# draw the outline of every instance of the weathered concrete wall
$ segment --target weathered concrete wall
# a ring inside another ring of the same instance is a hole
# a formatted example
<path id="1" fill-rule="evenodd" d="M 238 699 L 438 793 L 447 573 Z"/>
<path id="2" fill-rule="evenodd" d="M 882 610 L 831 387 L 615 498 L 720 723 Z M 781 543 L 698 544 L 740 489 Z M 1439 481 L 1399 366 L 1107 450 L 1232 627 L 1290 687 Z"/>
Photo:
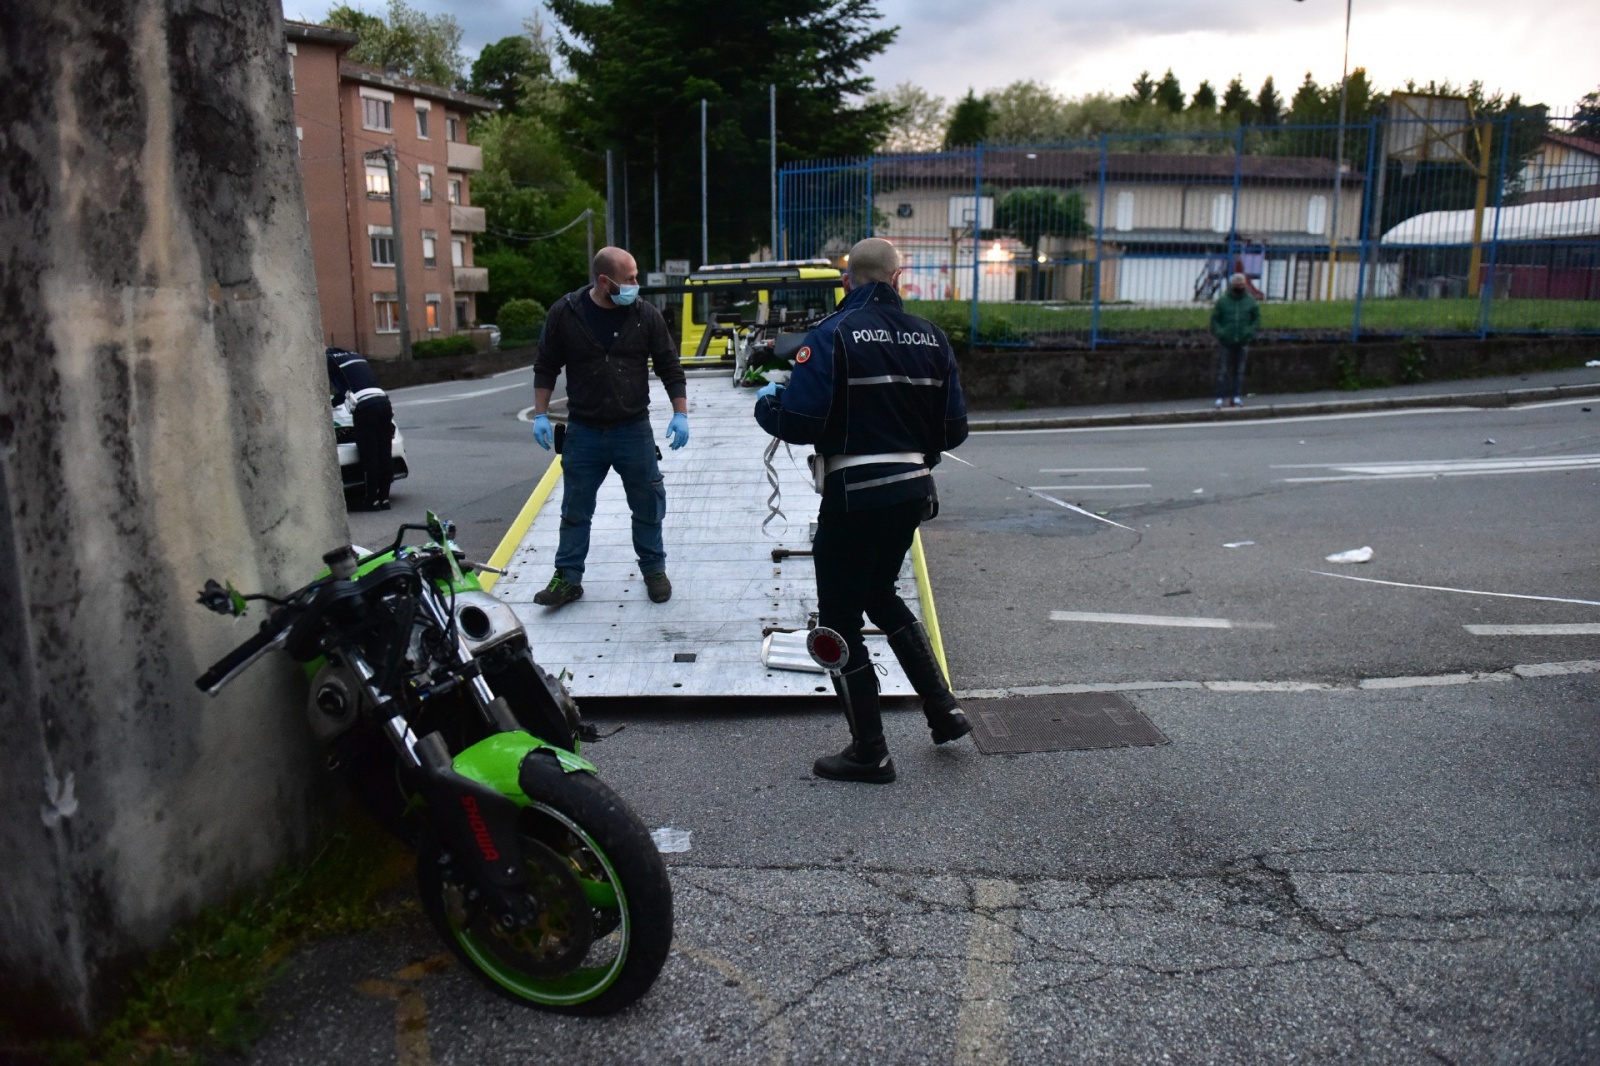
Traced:
<path id="1" fill-rule="evenodd" d="M 284 591 L 314 574 L 320 553 L 347 536 L 328 432 L 327 395 L 305 211 L 299 184 L 278 4 L 241 0 L 5 0 L 0 14 L 0 394 L 0 960 L 0 1010 L 29 1028 L 91 1026 L 115 999 L 116 978 L 180 918 L 259 876 L 305 840 L 319 796 L 293 667 L 275 661 L 215 701 L 196 692 L 191 679 L 251 631 L 252 621 L 230 625 L 193 603 L 205 576 L 230 577 L 241 587 Z"/>
<path id="2" fill-rule="evenodd" d="M 1453 380 L 1583 365 L 1600 351 L 1600 341 L 1588 336 L 1475 340 L 1434 339 L 1337 345 L 1310 344 L 1253 346 L 1248 357 L 1246 384 L 1251 393 L 1263 395 L 1344 388 L 1358 381 L 1367 384 L 1398 384 L 1412 380 Z M 962 380 L 969 406 L 976 409 L 1010 408 L 1021 402 L 1030 407 L 1085 405 L 1213 396 L 1215 350 L 1207 347 L 1179 349 L 1032 350 L 1028 349 L 977 351 L 960 357 Z"/>

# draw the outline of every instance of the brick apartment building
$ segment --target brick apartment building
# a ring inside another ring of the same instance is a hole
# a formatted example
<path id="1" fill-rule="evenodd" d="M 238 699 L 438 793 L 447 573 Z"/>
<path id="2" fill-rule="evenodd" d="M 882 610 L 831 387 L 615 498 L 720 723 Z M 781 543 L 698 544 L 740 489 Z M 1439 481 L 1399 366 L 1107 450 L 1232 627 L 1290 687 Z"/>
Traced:
<path id="1" fill-rule="evenodd" d="M 473 234 L 485 231 L 485 210 L 471 205 L 471 174 L 482 169 L 482 148 L 466 142 L 468 117 L 496 109 L 498 104 L 469 94 L 349 62 L 343 54 L 357 42 L 355 35 L 325 26 L 286 21 L 287 57 L 325 342 L 381 358 L 396 357 L 400 351 L 396 259 L 403 255 L 409 306 L 406 311 L 413 341 L 449 335 L 476 326 L 475 294 L 488 290 L 487 270 L 473 266 Z M 394 232 L 388 171 L 382 157 L 368 154 L 394 145 L 402 231 Z"/>

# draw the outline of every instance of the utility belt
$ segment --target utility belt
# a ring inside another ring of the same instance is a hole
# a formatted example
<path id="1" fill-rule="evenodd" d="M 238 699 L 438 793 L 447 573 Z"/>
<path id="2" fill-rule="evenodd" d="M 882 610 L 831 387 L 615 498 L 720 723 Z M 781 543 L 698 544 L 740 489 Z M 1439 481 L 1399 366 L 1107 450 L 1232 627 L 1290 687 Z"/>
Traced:
<path id="1" fill-rule="evenodd" d="M 352 409 L 369 400 L 386 397 L 386 392 L 381 388 L 374 387 L 352 392 L 349 397 L 349 404 Z"/>
<path id="2" fill-rule="evenodd" d="M 902 480 L 928 475 L 924 462 L 924 455 L 919 452 L 901 452 L 858 455 L 841 455 L 824 457 L 814 453 L 806 457 L 814 490 L 819 494 L 824 493 L 825 479 L 829 474 L 851 467 L 875 464 L 918 464 L 919 470 L 896 476 L 891 480 Z"/>

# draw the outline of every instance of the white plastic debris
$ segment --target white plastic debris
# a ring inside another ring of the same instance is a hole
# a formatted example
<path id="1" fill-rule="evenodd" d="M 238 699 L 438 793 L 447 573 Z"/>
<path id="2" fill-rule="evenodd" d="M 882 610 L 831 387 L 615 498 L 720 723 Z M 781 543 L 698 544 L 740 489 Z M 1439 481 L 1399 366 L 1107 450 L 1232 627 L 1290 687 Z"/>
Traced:
<path id="1" fill-rule="evenodd" d="M 1222 547 L 1231 549 L 1255 545 L 1256 541 L 1251 540 L 1240 541 L 1224 543 Z"/>
<path id="2" fill-rule="evenodd" d="M 1374 557 L 1374 551 L 1369 545 L 1357 549 L 1353 549 L 1333 554 L 1326 557 L 1326 562 L 1339 563 L 1367 563 Z"/>
<path id="3" fill-rule="evenodd" d="M 1595 368 L 1600 367 L 1600 360 L 1591 360 L 1586 362 L 1585 366 L 1591 368 Z"/>
<path id="4" fill-rule="evenodd" d="M 683 853 L 691 850 L 691 830 L 685 830 L 668 827 L 655 829 L 651 833 L 651 838 L 661 853 Z"/>
<path id="5" fill-rule="evenodd" d="M 1483 442 L 1487 445 L 1493 445 L 1498 444 L 1496 440 L 1492 438 L 1488 438 Z"/>
<path id="6" fill-rule="evenodd" d="M 1204 490 L 1203 488 L 1196 488 L 1193 492 L 1193 494 L 1203 494 Z"/>

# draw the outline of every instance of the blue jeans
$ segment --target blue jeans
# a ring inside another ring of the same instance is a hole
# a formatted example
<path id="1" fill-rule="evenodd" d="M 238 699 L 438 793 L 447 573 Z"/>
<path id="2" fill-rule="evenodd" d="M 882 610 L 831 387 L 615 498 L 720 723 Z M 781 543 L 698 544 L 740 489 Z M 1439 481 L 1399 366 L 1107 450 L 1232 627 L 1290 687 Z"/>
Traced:
<path id="1" fill-rule="evenodd" d="M 608 472 L 614 468 L 621 478 L 632 515 L 632 538 L 642 575 L 664 572 L 666 559 L 662 524 L 667 505 L 664 484 L 657 462 L 652 426 L 648 418 L 605 429 L 569 422 L 562 451 L 563 495 L 559 540 L 554 569 L 567 581 L 581 584 L 598 491 Z"/>
<path id="2" fill-rule="evenodd" d="M 1248 349 L 1248 345 L 1228 345 L 1224 344 L 1219 347 L 1216 380 L 1216 398 L 1221 401 L 1226 401 L 1233 397 L 1242 397 L 1244 393 L 1243 385 Z"/>

